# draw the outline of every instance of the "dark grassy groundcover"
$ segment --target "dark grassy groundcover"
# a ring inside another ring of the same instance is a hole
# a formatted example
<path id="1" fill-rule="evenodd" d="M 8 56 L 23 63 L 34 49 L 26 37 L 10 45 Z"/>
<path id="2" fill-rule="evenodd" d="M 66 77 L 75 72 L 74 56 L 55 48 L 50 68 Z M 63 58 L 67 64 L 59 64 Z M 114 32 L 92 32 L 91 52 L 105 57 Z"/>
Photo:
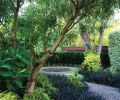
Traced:
<path id="1" fill-rule="evenodd" d="M 101 96 L 95 95 L 96 94 L 90 93 L 88 90 L 89 88 L 87 86 L 80 78 L 75 76 L 74 77 L 70 77 L 69 78 L 64 76 L 47 76 L 47 75 L 41 75 L 38 78 L 35 90 L 33 91 L 33 93 L 27 95 L 27 94 L 24 96 L 25 97 L 20 99 L 21 98 L 16 95 L 15 93 L 14 95 L 8 95 L 9 94 L 9 92 L 6 94 L 4 96 L 2 95 L 4 93 L 0 94 L 0 100 L 4 98 L 5 100 L 8 100 L 8 96 L 9 96 L 9 98 L 13 98 L 13 99 L 10 100 L 17 100 L 17 99 L 14 99 L 14 98 L 18 98 L 18 100 L 105 100 L 100 97 Z"/>
<path id="2" fill-rule="evenodd" d="M 72 81 L 67 81 L 70 80 L 65 77 L 57 76 L 54 77 L 49 77 L 51 78 L 53 83 L 55 87 L 57 87 L 59 91 L 58 91 L 56 96 L 53 98 L 56 100 L 103 100 L 100 96 L 96 96 L 92 93 L 88 92 L 88 88 L 89 89 L 84 82 L 84 84 L 81 84 L 81 86 L 79 86 L 80 84 L 80 80 L 76 78 L 75 80 L 73 79 L 74 80 L 69 79 Z"/>
<path id="3" fill-rule="evenodd" d="M 75 77 L 68 77 L 70 78 L 63 76 L 52 76 L 40 75 L 39 80 L 37 82 L 37 87 L 41 87 L 44 88 L 44 89 L 50 98 L 54 100 L 103 100 L 100 96 L 96 96 L 92 93 L 88 92 L 88 88 L 89 89 L 85 83 L 78 77 L 74 76 Z"/>
<path id="4" fill-rule="evenodd" d="M 83 75 L 84 75 L 84 80 L 87 81 L 96 83 L 110 86 L 116 87 L 120 87 L 120 73 L 114 74 L 113 74 L 107 70 L 105 70 L 98 72 L 94 72 L 82 71 L 78 72 Z"/>

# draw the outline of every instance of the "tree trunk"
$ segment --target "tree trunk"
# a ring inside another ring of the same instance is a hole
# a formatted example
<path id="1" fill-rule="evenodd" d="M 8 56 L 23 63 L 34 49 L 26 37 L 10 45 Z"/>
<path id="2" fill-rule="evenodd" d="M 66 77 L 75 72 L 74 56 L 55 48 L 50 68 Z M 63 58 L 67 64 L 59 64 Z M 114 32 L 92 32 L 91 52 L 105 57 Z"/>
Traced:
<path id="1" fill-rule="evenodd" d="M 91 45 L 90 34 L 88 30 L 85 34 L 82 34 L 80 35 L 83 42 L 83 43 L 85 50 L 86 51 L 91 50 Z"/>
<path id="2" fill-rule="evenodd" d="M 97 54 L 100 55 L 101 55 L 102 45 L 103 35 L 103 31 L 102 31 L 99 36 L 99 39 L 97 49 Z"/>
<path id="3" fill-rule="evenodd" d="M 45 46 L 43 48 L 44 53 L 48 52 L 48 48 L 49 47 Z"/>
<path id="4" fill-rule="evenodd" d="M 15 11 L 14 16 L 12 28 L 12 32 L 10 34 L 11 42 L 14 48 L 15 46 L 16 48 L 16 34 L 17 22 L 18 13 L 16 12 Z"/>
<path id="5" fill-rule="evenodd" d="M 14 4 L 13 0 L 8 0 L 8 1 L 10 4 L 12 8 L 14 15 L 13 16 L 13 20 L 11 32 L 10 34 L 11 42 L 14 48 L 15 46 L 16 48 L 16 36 L 17 22 L 18 14 L 20 7 L 24 4 L 24 0 L 16 0 L 16 4 Z"/>
<path id="6" fill-rule="evenodd" d="M 0 33 L 0 41 L 2 41 L 3 37 L 3 33 L 1 31 Z"/>
<path id="7" fill-rule="evenodd" d="M 50 52 L 48 52 L 35 64 L 33 68 L 32 73 L 28 81 L 27 86 L 26 93 L 29 93 L 33 91 L 34 89 L 36 78 L 39 73 L 40 70 L 48 59 L 50 57 L 54 54 L 56 50 L 63 38 L 66 32 L 67 33 L 68 32 L 70 27 L 71 27 L 73 23 L 75 18 L 72 19 L 71 19 L 67 22 L 66 26 L 65 26 L 60 34 L 55 42 L 52 46 L 50 50 L 48 51 Z"/>

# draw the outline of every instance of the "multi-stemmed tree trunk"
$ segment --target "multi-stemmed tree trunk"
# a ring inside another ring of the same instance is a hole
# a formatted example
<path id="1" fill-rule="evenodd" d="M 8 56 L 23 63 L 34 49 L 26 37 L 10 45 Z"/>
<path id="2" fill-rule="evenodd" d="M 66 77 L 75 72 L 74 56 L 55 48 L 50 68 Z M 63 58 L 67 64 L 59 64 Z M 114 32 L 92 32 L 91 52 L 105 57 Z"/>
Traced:
<path id="1" fill-rule="evenodd" d="M 88 30 L 85 34 L 80 34 L 80 36 L 83 42 L 83 45 L 85 49 L 85 51 L 91 50 L 91 45 L 90 34 Z"/>
<path id="2" fill-rule="evenodd" d="M 101 21 L 101 25 L 99 31 L 100 32 L 99 37 L 97 48 L 96 50 L 98 55 L 101 55 L 102 47 L 102 42 L 104 35 L 104 31 L 107 26 L 108 19 L 103 20 Z"/>

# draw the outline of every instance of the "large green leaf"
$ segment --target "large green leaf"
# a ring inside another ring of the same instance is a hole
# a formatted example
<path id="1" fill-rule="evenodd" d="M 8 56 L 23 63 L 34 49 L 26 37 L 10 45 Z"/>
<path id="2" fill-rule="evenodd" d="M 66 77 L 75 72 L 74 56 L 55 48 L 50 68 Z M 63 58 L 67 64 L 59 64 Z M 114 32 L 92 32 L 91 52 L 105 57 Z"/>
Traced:
<path id="1" fill-rule="evenodd" d="M 2 64 L 1 66 L 0 64 L 0 68 L 4 68 L 10 70 L 11 69 L 11 65 L 7 64 Z"/>
<path id="2" fill-rule="evenodd" d="M 14 58 L 8 58 L 10 57 L 6 58 L 3 60 L 1 60 L 1 63 L 5 63 L 10 61 Z"/>

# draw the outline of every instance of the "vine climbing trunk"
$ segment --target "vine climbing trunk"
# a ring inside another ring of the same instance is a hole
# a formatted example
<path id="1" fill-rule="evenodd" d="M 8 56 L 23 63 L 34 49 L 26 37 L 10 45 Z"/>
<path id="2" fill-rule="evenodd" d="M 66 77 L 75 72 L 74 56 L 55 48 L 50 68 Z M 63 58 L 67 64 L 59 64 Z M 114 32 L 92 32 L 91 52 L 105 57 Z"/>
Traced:
<path id="1" fill-rule="evenodd" d="M 50 50 L 48 51 L 50 52 L 48 52 L 35 64 L 33 68 L 32 73 L 28 81 L 27 86 L 26 93 L 29 93 L 33 91 L 34 90 L 35 82 L 36 78 L 39 73 L 40 70 L 45 63 L 48 59 L 50 57 L 54 54 L 56 50 L 63 38 L 65 34 L 66 33 L 71 29 L 68 29 L 72 26 L 73 27 L 72 25 L 74 21 L 74 18 L 70 19 L 67 23 L 58 37 L 55 42 L 52 46 Z"/>

